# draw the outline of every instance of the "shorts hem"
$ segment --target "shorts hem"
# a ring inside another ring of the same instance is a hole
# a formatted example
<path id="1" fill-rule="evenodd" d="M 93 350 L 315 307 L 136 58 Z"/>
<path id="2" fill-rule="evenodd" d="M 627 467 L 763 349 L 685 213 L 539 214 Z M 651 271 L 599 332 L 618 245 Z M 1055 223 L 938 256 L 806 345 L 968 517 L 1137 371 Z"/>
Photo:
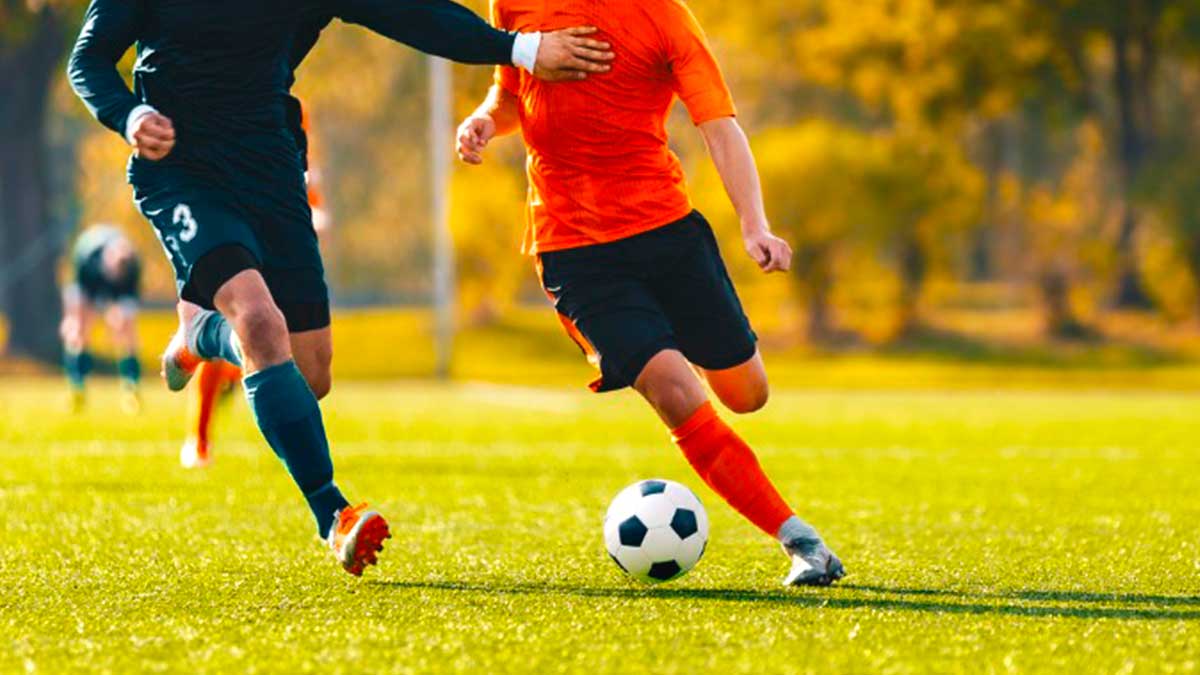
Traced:
<path id="1" fill-rule="evenodd" d="M 679 346 L 674 337 L 660 337 L 650 342 L 645 346 L 636 351 L 614 370 L 620 371 L 613 373 L 607 372 L 603 367 L 603 356 L 601 356 L 601 379 L 597 386 L 591 388 L 597 393 L 602 393 L 620 390 L 634 385 L 649 362 L 662 351 L 673 350 L 680 350 Z"/>
<path id="2" fill-rule="evenodd" d="M 689 362 L 707 371 L 714 371 L 727 370 L 744 364 L 751 360 L 758 352 L 757 336 L 753 336 L 748 348 L 724 357 L 718 357 L 711 359 L 696 359 L 688 357 Z"/>

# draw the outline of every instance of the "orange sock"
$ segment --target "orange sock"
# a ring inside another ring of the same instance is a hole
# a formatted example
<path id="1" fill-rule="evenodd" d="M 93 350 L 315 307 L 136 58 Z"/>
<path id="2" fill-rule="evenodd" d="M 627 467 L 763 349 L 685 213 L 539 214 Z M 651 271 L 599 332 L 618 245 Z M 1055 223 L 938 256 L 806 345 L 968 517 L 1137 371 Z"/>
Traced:
<path id="1" fill-rule="evenodd" d="M 195 392 L 191 401 L 188 412 L 190 437 L 196 440 L 201 447 L 207 449 L 212 413 L 221 390 L 226 386 L 228 377 L 225 364 L 220 362 L 205 362 L 200 366 L 196 376 Z"/>
<path id="2" fill-rule="evenodd" d="M 706 402 L 680 427 L 672 432 L 673 439 L 702 479 L 732 507 L 759 528 L 772 537 L 777 536 L 784 522 L 793 516 L 793 512 L 763 471 L 752 449 L 728 426 L 723 422 L 710 402 Z"/>

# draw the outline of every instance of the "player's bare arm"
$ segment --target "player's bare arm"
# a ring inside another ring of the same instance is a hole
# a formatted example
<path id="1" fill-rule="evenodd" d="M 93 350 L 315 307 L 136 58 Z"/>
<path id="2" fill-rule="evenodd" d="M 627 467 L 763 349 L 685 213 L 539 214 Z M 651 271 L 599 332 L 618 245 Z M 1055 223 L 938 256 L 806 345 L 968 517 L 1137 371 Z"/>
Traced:
<path id="1" fill-rule="evenodd" d="M 483 152 L 493 138 L 514 133 L 520 128 L 518 97 L 498 85 L 492 85 L 487 97 L 477 110 L 460 125 L 456 141 L 458 157 L 464 162 L 473 165 L 483 164 Z"/>
<path id="2" fill-rule="evenodd" d="M 747 137 L 735 118 L 725 117 L 700 124 L 700 128 L 711 157 L 740 220 L 745 250 L 764 272 L 786 271 L 790 268 L 792 251 L 788 243 L 772 233 L 765 211 L 759 175 Z"/>

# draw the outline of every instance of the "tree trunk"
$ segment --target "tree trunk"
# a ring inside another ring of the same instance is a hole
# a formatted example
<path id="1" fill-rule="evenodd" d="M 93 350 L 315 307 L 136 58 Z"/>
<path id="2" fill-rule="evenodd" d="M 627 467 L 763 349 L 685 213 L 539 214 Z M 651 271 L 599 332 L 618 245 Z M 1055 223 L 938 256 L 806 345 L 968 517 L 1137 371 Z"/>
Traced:
<path id="1" fill-rule="evenodd" d="M 1148 308 L 1153 305 L 1143 284 L 1137 250 L 1137 234 L 1139 215 L 1133 203 L 1135 185 L 1145 151 L 1145 141 L 1137 114 L 1137 93 L 1147 88 L 1147 83 L 1138 84 L 1133 64 L 1129 28 L 1123 21 L 1114 26 L 1111 36 L 1114 62 L 1113 83 L 1118 112 L 1117 143 L 1121 191 L 1123 204 L 1120 230 L 1117 241 L 1118 277 L 1114 305 L 1123 308 Z"/>
<path id="2" fill-rule="evenodd" d="M 59 17 L 45 8 L 31 23 L 32 33 L 18 43 L 0 47 L 0 79 L 4 84 L 4 95 L 0 97 L 0 308 L 8 317 L 9 328 L 8 353 L 55 363 L 61 354 L 57 327 L 61 311 L 56 275 L 56 263 L 61 252 L 61 244 L 51 223 L 46 130 L 46 123 L 49 94 L 65 47 L 65 37 Z"/>
<path id="3" fill-rule="evenodd" d="M 899 246 L 900 278 L 901 285 L 898 311 L 899 311 L 897 335 L 902 338 L 913 335 L 920 326 L 919 305 L 927 273 L 928 263 L 926 254 L 915 231 L 906 234 Z"/>
<path id="4" fill-rule="evenodd" d="M 1070 301 L 1070 279 L 1068 274 L 1058 266 L 1052 263 L 1041 271 L 1038 287 L 1041 295 L 1046 335 L 1053 337 L 1071 339 L 1079 339 L 1087 336 L 1089 332 L 1082 322 L 1077 319 Z"/>
<path id="5" fill-rule="evenodd" d="M 815 245 L 801 248 L 796 255 L 798 263 L 796 267 L 804 272 L 796 277 L 800 281 L 803 295 L 807 302 L 807 323 L 806 338 L 811 343 L 821 343 L 830 341 L 834 336 L 835 332 L 833 324 L 831 296 L 833 284 L 830 247 L 826 245 Z"/>
<path id="6" fill-rule="evenodd" d="M 997 275 L 996 252 L 998 235 L 1000 228 L 1000 183 L 1004 165 L 1005 140 L 1002 122 L 994 120 L 986 123 L 982 136 L 982 161 L 986 183 L 986 190 L 983 217 L 973 231 L 968 260 L 968 280 L 978 282 L 993 280 Z"/>

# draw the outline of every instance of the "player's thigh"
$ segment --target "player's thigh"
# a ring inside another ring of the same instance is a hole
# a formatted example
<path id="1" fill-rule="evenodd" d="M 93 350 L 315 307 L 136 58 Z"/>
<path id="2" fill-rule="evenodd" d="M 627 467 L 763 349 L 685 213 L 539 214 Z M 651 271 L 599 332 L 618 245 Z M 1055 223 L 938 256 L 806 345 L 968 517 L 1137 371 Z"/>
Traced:
<path id="1" fill-rule="evenodd" d="M 653 292 L 669 321 L 681 350 L 690 362 L 706 371 L 730 370 L 752 361 L 757 351 L 757 340 L 724 264 L 712 230 L 700 214 L 694 213 L 673 229 L 671 241 L 662 241 L 662 262 L 652 284 Z"/>
<path id="2" fill-rule="evenodd" d="M 262 247 L 263 274 L 274 299 L 285 317 L 289 332 L 295 334 L 313 333 L 325 337 L 313 338 L 314 342 L 328 342 L 328 329 L 331 324 L 329 293 L 325 279 L 325 272 L 318 239 L 312 225 L 311 214 L 302 190 L 288 190 L 280 187 L 284 195 L 294 193 L 291 199 L 274 199 L 265 207 L 252 210 L 256 231 Z M 328 358 L 331 350 L 327 345 L 317 356 Z"/>
<path id="3" fill-rule="evenodd" d="M 290 342 L 294 360 L 318 399 L 323 398 L 328 394 L 332 386 L 331 364 L 333 355 L 331 326 L 323 328 L 290 334 Z"/>
<path id="4" fill-rule="evenodd" d="M 262 247 L 250 217 L 227 191 L 165 172 L 152 174 L 152 179 L 143 179 L 134 186 L 135 201 L 139 209 L 152 224 L 172 264 L 180 298 L 207 309 L 215 309 L 214 296 L 223 284 L 246 269 L 261 267 Z M 196 271 L 202 265 L 207 273 L 200 279 L 196 279 Z M 231 249 L 242 249 L 243 255 L 228 255 Z"/>
<path id="5" fill-rule="evenodd" d="M 543 286 L 554 301 L 556 310 L 566 330 L 600 371 L 601 377 L 591 385 L 594 391 L 612 391 L 633 385 L 648 362 L 661 351 L 677 348 L 670 324 L 640 276 L 627 266 L 628 260 L 620 245 L 601 245 L 543 254 L 540 259 Z"/>

